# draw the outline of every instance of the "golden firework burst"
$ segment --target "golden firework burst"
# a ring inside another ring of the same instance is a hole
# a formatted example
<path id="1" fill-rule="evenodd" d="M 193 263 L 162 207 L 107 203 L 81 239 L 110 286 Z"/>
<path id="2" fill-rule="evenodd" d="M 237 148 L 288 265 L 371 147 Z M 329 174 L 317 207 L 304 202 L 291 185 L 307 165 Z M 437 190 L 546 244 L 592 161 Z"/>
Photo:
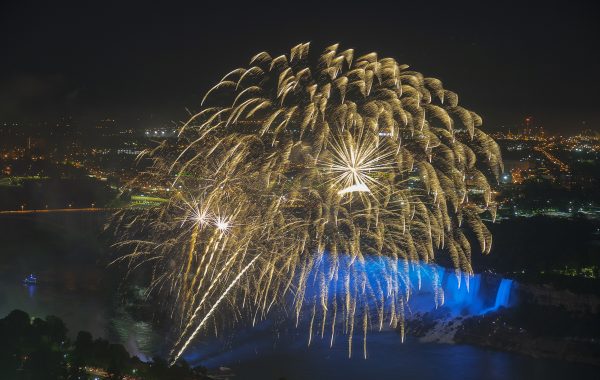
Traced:
<path id="1" fill-rule="evenodd" d="M 181 127 L 177 144 L 166 144 L 146 153 L 154 163 L 142 180 L 169 186 L 167 203 L 145 210 L 125 210 L 114 217 L 122 238 L 120 245 L 129 249 L 120 259 L 152 267 L 151 289 L 168 305 L 180 337 L 174 342 L 171 359 L 176 360 L 200 332 L 212 325 L 216 329 L 243 319 L 254 321 L 265 318 L 273 306 L 291 304 L 297 321 L 304 313 L 310 321 L 309 342 L 315 332 L 347 335 L 350 353 L 355 327 L 362 330 L 366 353 L 366 334 L 370 326 L 404 326 L 404 307 L 412 291 L 408 272 L 434 260 L 436 254 L 449 254 L 459 275 L 471 275 L 471 246 L 464 232 L 464 222 L 474 233 L 484 253 L 491 249 L 491 236 L 479 215 L 486 210 L 495 213 L 488 179 L 498 175 L 502 165 L 499 147 L 481 128 L 482 120 L 477 114 L 458 105 L 458 95 L 444 88 L 438 79 L 428 78 L 391 58 L 379 58 L 376 52 L 356 57 L 352 49 L 340 51 L 338 44 L 326 48 L 314 65 L 308 58 L 310 44 L 298 44 L 289 55 L 272 56 L 264 51 L 252 57 L 249 67 L 233 70 L 205 94 L 200 111 Z M 364 271 L 365 260 L 383 259 L 374 279 Z M 436 291 L 436 302 L 443 302 L 443 293 Z"/>

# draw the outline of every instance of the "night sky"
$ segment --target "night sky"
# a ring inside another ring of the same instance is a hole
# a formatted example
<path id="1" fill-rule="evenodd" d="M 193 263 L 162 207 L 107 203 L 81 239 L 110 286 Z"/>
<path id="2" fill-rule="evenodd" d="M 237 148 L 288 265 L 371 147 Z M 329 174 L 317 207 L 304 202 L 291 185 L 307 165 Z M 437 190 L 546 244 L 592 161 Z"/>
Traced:
<path id="1" fill-rule="evenodd" d="M 156 5 L 145 2 L 110 3 L 101 1 L 72 3 L 46 1 L 34 2 L 5 0 L 0 7 L 0 120 L 47 120 L 68 114 L 85 121 L 109 116 L 122 120 L 151 120 L 156 123 L 186 119 L 186 109 L 197 110 L 203 93 L 231 69 L 247 64 L 252 55 L 264 49 L 278 55 L 300 42 L 310 41 L 313 53 L 334 42 L 340 42 L 344 48 L 353 47 L 358 55 L 376 50 L 381 57 L 391 56 L 428 76 L 439 77 L 448 88 L 458 92 L 462 104 L 479 112 L 490 129 L 514 127 L 527 115 L 534 115 L 537 124 L 553 131 L 576 131 L 586 128 L 600 130 L 600 82 L 597 13 L 592 2 L 532 3 L 479 2 L 475 5 L 449 1 L 438 4 L 415 5 L 423 2 L 340 1 L 326 2 L 283 1 L 272 3 L 247 2 L 245 6 L 236 6 L 232 1 L 214 1 L 209 7 L 201 1 L 185 4 L 172 2 Z"/>

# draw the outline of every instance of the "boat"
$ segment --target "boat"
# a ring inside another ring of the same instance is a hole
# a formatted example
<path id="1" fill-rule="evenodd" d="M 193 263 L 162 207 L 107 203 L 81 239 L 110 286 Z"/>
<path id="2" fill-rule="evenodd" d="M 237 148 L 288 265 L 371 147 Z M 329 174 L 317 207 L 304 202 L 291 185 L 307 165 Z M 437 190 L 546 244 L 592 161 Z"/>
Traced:
<path id="1" fill-rule="evenodd" d="M 23 283 L 26 285 L 36 285 L 37 283 L 37 277 L 35 276 L 36 275 L 30 274 L 23 280 Z"/>

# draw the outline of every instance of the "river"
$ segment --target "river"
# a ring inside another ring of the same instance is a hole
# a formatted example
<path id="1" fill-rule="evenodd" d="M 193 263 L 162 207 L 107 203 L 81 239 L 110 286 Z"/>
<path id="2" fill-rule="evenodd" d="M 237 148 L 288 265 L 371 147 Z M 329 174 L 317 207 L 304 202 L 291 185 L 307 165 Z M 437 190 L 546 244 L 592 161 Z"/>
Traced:
<path id="1" fill-rule="evenodd" d="M 235 371 L 237 379 L 422 379 L 426 380 L 451 379 L 529 379 L 596 378 L 598 368 L 554 360 L 545 360 L 462 345 L 420 343 L 410 338 L 404 343 L 400 342 L 398 334 L 392 331 L 370 334 L 368 338 L 368 360 L 363 359 L 362 350 L 358 348 L 351 359 L 347 358 L 347 346 L 343 337 L 339 337 L 331 349 L 328 340 L 317 340 L 308 348 L 305 330 L 290 328 L 275 328 L 269 323 L 264 323 L 253 329 L 246 329 L 196 343 L 184 357 L 193 364 L 202 364 L 210 368 L 229 367 Z M 39 317 L 52 314 L 64 319 L 73 337 L 78 330 L 87 330 L 98 336 L 122 343 L 133 353 L 147 358 L 163 349 L 161 340 L 150 324 L 137 321 L 124 311 L 116 291 L 119 282 L 114 270 L 105 268 L 109 258 L 105 238 L 99 238 L 102 222 L 98 213 L 70 213 L 57 215 L 0 216 L 0 316 L 17 308 Z M 36 273 L 41 281 L 37 286 L 25 286 L 20 281 L 31 272 Z"/>

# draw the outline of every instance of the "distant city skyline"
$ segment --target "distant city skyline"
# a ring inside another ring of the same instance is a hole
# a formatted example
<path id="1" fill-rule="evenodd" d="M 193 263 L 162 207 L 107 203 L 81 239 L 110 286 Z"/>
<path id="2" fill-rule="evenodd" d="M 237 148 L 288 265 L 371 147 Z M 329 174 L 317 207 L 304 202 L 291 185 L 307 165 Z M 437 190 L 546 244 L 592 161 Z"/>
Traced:
<path id="1" fill-rule="evenodd" d="M 179 120 L 164 120 L 156 118 L 132 115 L 131 117 L 116 118 L 109 116 L 97 118 L 83 115 L 78 117 L 67 115 L 38 120 L 26 117 L 20 118 L 0 120 L 0 134 L 5 133 L 10 129 L 24 133 L 29 132 L 40 133 L 46 128 L 67 123 L 72 123 L 71 127 L 80 132 L 84 133 L 102 129 L 114 129 L 121 132 L 126 131 L 153 135 L 153 131 L 168 130 L 171 136 L 187 119 L 183 118 Z M 519 120 L 515 119 L 514 124 L 508 125 L 495 125 L 485 124 L 485 129 L 492 133 L 504 133 L 537 135 L 541 133 L 550 136 L 562 135 L 567 136 L 574 136 L 585 132 L 600 133 L 600 125 L 596 127 L 583 123 L 579 125 L 570 124 L 558 129 L 548 128 L 540 123 L 534 116 L 530 115 Z M 531 124 L 526 124 L 525 119 L 532 119 Z M 112 125 L 103 125 L 108 119 Z M 160 137 L 159 131 L 156 136 Z"/>

